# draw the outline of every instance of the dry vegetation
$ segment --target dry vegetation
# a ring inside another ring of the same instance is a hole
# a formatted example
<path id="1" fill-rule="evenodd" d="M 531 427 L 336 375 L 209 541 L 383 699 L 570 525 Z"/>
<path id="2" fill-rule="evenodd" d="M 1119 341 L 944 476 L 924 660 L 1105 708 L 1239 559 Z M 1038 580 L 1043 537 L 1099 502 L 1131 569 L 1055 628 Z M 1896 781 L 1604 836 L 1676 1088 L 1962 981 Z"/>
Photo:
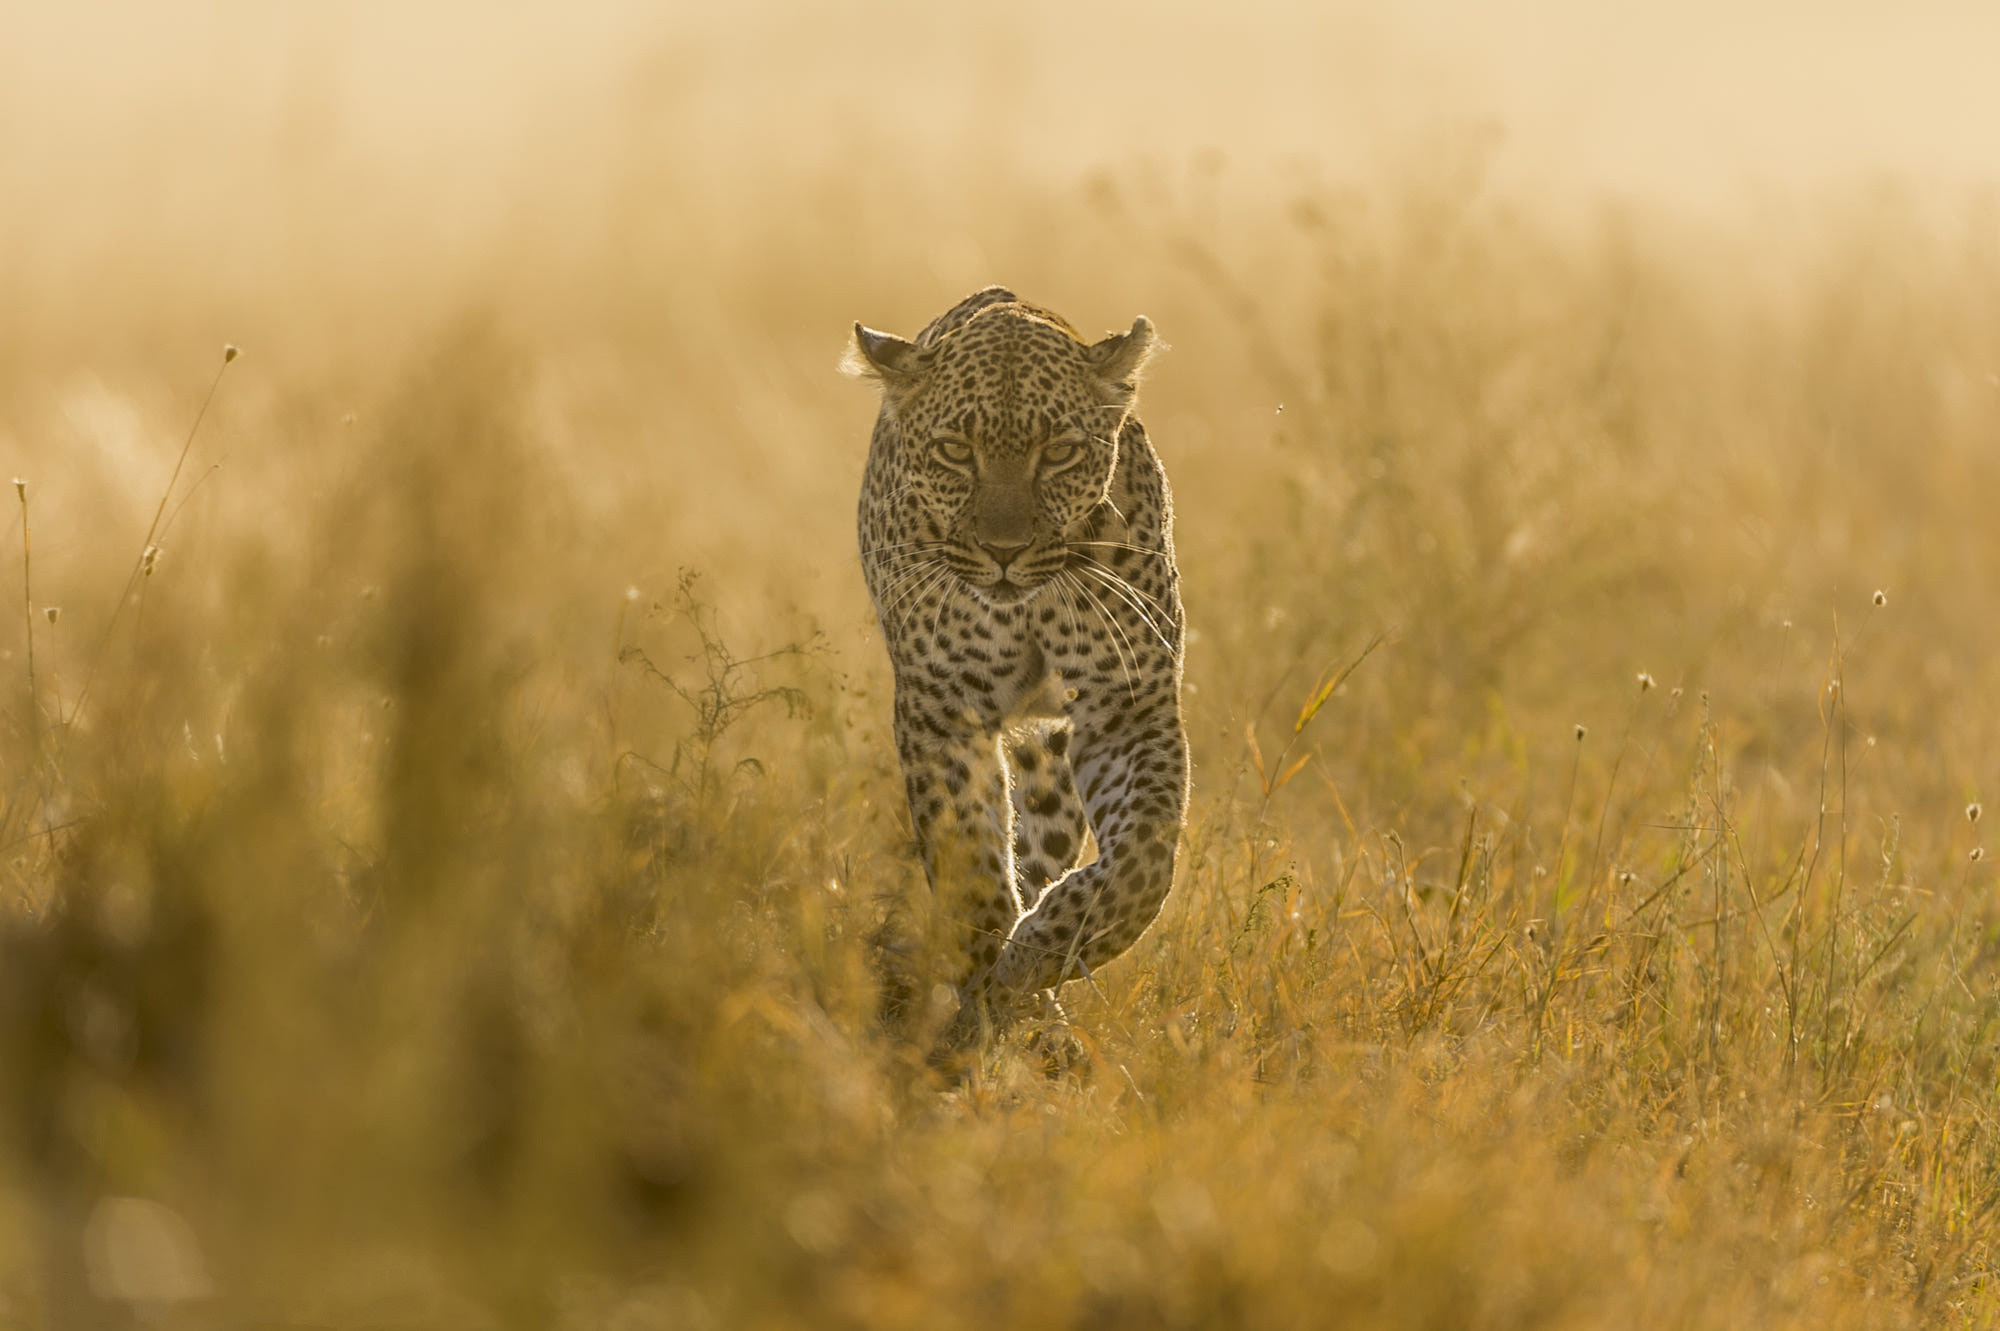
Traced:
<path id="1" fill-rule="evenodd" d="M 1992 207 L 1857 189 L 1744 226 L 1673 224 L 1614 206 L 1544 208 L 1487 185 L 1479 141 L 1335 182 L 1216 157 L 1044 172 L 997 133 L 946 159 L 886 136 L 755 155 L 784 122 L 737 122 L 694 37 L 616 69 L 614 112 L 578 141 L 553 127 L 491 198 L 413 179 L 313 112 L 246 123 L 182 116 L 118 161 L 159 158 L 134 195 L 67 188 L 16 228 L 0 292 L 0 450 L 26 483 L 0 548 L 17 603 L 0 628 L 0 1322 L 7 1325 L 751 1327 L 1985 1327 L 2000 1324 L 2000 900 L 1979 814 L 2000 754 L 2000 240 Z M 1196 781 L 1183 875 L 1163 918 L 1131 954 L 1067 995 L 1094 1074 L 1051 1079 L 1014 1043 L 948 1090 L 879 1030 L 869 940 L 895 900 L 922 901 L 889 740 L 885 669 L 852 553 L 851 515 L 873 402 L 833 369 L 852 320 L 905 331 L 984 280 L 1003 280 L 1093 330 L 1149 313 L 1170 342 L 1145 412 L 1178 489 Z"/>

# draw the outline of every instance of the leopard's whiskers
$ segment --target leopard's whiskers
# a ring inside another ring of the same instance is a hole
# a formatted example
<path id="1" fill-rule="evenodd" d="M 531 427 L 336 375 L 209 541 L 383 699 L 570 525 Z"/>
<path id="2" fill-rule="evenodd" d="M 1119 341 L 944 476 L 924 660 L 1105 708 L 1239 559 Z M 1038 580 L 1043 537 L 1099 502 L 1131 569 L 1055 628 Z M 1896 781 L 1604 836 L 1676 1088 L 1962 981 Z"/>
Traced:
<path id="1" fill-rule="evenodd" d="M 949 546 L 951 542 L 944 540 L 912 540 L 875 546 L 863 551 L 863 558 L 875 557 L 893 551 L 914 547 L 943 548 Z"/>
<path id="2" fill-rule="evenodd" d="M 914 600 L 919 601 L 942 578 L 949 576 L 951 570 L 939 560 L 929 564 L 921 565 L 906 572 L 894 586 L 900 588 L 890 602 L 883 607 L 882 618 L 886 620 L 898 617 L 900 612 Z"/>
<path id="3" fill-rule="evenodd" d="M 1075 602 L 1063 584 L 1063 570 L 1059 570 L 1056 576 L 1049 581 L 1048 586 L 1057 592 L 1068 614 L 1072 650 L 1076 650 L 1076 644 L 1081 635 L 1077 617 Z"/>
<path id="4" fill-rule="evenodd" d="M 1172 652 L 1172 644 L 1142 603 L 1122 580 L 1105 577 L 1102 570 L 1093 565 L 1080 565 L 1080 571 L 1093 574 L 1114 594 L 1131 607 L 1154 636 L 1167 651 Z"/>
<path id="5" fill-rule="evenodd" d="M 929 582 L 916 602 L 907 608 L 906 612 L 913 620 L 920 615 L 923 603 L 935 597 L 933 620 L 930 631 L 932 639 L 936 639 L 944 608 L 962 586 L 962 581 L 948 568 Z"/>
<path id="6" fill-rule="evenodd" d="M 864 575 L 872 581 L 878 579 L 885 583 L 881 593 L 886 596 L 912 576 L 942 564 L 942 559 L 921 552 L 903 558 L 864 566 Z"/>
<path id="7" fill-rule="evenodd" d="M 1166 623 L 1171 624 L 1177 623 L 1179 616 L 1169 602 L 1141 589 L 1121 575 L 1099 563 L 1087 559 L 1077 565 L 1120 587 L 1139 599 Z"/>
<path id="8" fill-rule="evenodd" d="M 1071 540 L 1063 543 L 1068 547 L 1098 546 L 1125 550 L 1154 557 L 1170 563 L 1172 559 L 1166 551 L 1147 547 L 1127 542 L 1096 540 Z"/>
<path id="9" fill-rule="evenodd" d="M 1128 685 L 1128 695 L 1131 702 L 1136 703 L 1136 681 L 1133 674 L 1132 664 L 1136 661 L 1136 653 L 1132 651 L 1130 641 L 1118 623 L 1116 616 L 1109 611 L 1098 597 L 1071 570 L 1065 570 L 1065 574 L 1080 593 L 1091 602 L 1101 620 L 1125 646 L 1120 652 L 1117 642 L 1113 644 Z"/>
<path id="10" fill-rule="evenodd" d="M 936 606 L 930 633 L 931 641 L 936 642 L 941 628 L 943 611 L 951 600 L 963 587 L 963 582 L 953 581 L 945 589 Z"/>

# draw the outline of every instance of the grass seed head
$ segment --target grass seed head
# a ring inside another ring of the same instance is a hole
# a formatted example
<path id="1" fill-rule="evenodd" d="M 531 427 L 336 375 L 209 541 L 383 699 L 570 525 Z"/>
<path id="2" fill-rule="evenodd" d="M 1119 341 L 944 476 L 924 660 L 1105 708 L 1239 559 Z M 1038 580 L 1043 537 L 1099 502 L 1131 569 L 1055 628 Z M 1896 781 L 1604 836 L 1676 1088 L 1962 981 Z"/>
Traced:
<path id="1" fill-rule="evenodd" d="M 1982 808 L 1979 802 L 1975 801 L 1966 805 L 1965 814 L 1968 821 L 1976 824 L 1982 816 Z"/>
<path id="2" fill-rule="evenodd" d="M 1978 862 L 1982 860 L 1984 854 L 1983 847 L 1975 847 L 1969 852 L 1968 859 L 1972 862 Z"/>
<path id="3" fill-rule="evenodd" d="M 1873 594 L 1873 604 L 1878 607 L 1886 606 L 1887 601 L 1886 592 L 1878 588 Z"/>
<path id="4" fill-rule="evenodd" d="M 1574 732 L 1575 738 L 1579 743 L 1583 741 L 1587 734 L 1587 727 L 1581 723 L 1577 723 L 1574 727 Z"/>
<path id="5" fill-rule="evenodd" d="M 1647 672 L 1641 671 L 1637 676 L 1638 686 L 1641 692 L 1649 691 L 1655 687 L 1655 679 Z"/>
<path id="6" fill-rule="evenodd" d="M 238 357 L 240 353 L 238 348 L 233 344 L 225 344 L 223 351 L 224 364 L 228 364 Z"/>
<path id="7" fill-rule="evenodd" d="M 59 621 L 62 611 L 60 606 L 44 606 L 43 610 L 44 616 L 52 626 Z"/>

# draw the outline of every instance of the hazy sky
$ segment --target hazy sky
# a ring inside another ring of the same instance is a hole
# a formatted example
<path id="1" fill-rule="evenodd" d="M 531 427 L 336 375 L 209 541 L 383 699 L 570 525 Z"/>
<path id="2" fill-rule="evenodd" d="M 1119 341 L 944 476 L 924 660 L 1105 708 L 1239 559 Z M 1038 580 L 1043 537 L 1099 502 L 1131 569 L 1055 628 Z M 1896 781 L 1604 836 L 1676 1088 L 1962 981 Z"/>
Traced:
<path id="1" fill-rule="evenodd" d="M 850 0 L 834 5 L 745 0 L 726 5 L 353 3 L 28 4 L 0 3 L 0 240 L 24 254 L 70 243 L 97 254 L 147 220 L 220 229 L 273 185 L 328 213 L 399 207 L 398 226 L 495 209 L 505 200 L 597 189 L 592 164 L 633 156 L 684 172 L 692 192 L 725 195 L 740 181 L 751 200 L 845 160 L 892 159 L 925 172 L 970 144 L 1017 171 L 1062 177 L 1144 160 L 1365 178 L 1467 143 L 1484 143 L 1492 180 L 1541 197 L 1588 200 L 1605 191 L 1692 212 L 1755 210 L 1768 195 L 1883 177 L 1953 188 L 2000 179 L 2000 3 L 1782 3 L 1409 0 L 1397 4 L 985 3 Z"/>

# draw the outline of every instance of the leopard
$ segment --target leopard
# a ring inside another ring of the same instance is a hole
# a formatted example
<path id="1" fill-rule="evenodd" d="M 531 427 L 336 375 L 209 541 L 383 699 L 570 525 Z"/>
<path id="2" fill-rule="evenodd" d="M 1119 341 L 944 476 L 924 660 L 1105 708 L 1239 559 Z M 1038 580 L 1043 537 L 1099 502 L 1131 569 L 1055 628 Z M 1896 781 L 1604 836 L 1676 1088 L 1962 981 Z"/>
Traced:
<path id="1" fill-rule="evenodd" d="M 1188 806 L 1190 769 L 1182 696 L 1185 626 L 1168 477 L 1136 410 L 1140 376 L 1162 345 L 1148 317 L 1093 342 L 1058 315 L 992 285 L 962 300 L 909 340 L 855 323 L 844 368 L 879 384 L 880 400 L 857 507 L 861 567 L 893 673 L 893 731 L 914 838 L 946 937 L 942 965 L 958 1004 L 939 1048 L 964 1048 L 1004 1031 L 1042 999 L 1128 951 L 1157 918 L 1171 890 Z"/>

